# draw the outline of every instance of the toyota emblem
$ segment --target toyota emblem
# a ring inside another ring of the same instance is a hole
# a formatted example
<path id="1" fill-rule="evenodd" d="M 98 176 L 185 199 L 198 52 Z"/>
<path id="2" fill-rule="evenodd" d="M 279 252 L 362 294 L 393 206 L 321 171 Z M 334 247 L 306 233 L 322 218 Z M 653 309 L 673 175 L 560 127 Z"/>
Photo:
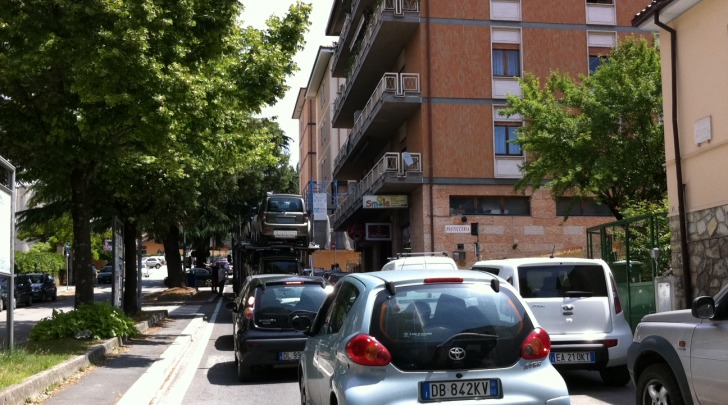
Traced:
<path id="1" fill-rule="evenodd" d="M 460 347 L 452 347 L 448 352 L 448 357 L 454 361 L 458 361 L 462 360 L 466 357 L 466 353 L 464 349 Z"/>

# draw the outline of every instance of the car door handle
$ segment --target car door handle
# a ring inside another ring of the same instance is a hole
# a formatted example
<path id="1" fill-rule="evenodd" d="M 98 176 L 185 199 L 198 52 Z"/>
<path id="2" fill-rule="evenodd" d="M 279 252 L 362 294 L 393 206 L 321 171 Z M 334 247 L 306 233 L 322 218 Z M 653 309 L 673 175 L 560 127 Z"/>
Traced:
<path id="1" fill-rule="evenodd" d="M 564 304 L 566 305 L 562 305 L 562 310 L 564 315 L 571 315 L 573 314 L 574 306 L 573 304 Z"/>

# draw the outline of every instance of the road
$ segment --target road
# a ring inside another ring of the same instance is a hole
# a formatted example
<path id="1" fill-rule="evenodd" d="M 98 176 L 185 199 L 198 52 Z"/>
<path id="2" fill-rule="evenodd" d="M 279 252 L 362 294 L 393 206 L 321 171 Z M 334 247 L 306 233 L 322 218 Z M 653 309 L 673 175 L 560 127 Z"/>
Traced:
<path id="1" fill-rule="evenodd" d="M 208 321 L 202 323 L 183 361 L 164 382 L 152 403 L 162 405 L 226 403 L 232 398 L 249 405 L 295 404 L 300 402 L 296 370 L 280 370 L 261 372 L 255 381 L 244 383 L 238 382 L 233 352 L 232 327 L 232 316 L 224 305 L 231 297 L 232 289 L 229 284 L 226 288 L 226 300 L 217 300 L 191 309 L 204 313 Z M 631 383 L 624 387 L 610 387 L 603 384 L 597 372 L 569 372 L 564 374 L 574 405 L 593 405 L 634 403 L 635 386 Z M 31 308 L 17 307 L 16 312 L 16 331 L 44 316 L 49 316 L 53 309 L 71 310 L 74 297 L 59 297 L 57 302 L 35 303 Z M 144 278 L 142 283 L 145 292 L 163 288 L 163 279 L 166 275 L 166 267 L 151 270 L 150 278 Z M 106 285 L 96 287 L 97 297 L 101 298 L 106 294 L 110 295 L 110 287 Z M 6 334 L 4 316 L 0 326 L 0 333 Z M 61 285 L 59 292 L 66 287 Z"/>
<path id="2" fill-rule="evenodd" d="M 62 311 L 71 311 L 74 307 L 74 286 L 67 286 L 63 285 L 58 287 L 57 301 L 35 302 L 29 307 L 17 305 L 13 313 L 14 321 L 14 335 L 13 341 L 16 346 L 26 341 L 30 330 L 35 324 L 39 320 L 52 315 L 53 310 Z M 163 280 L 167 273 L 165 265 L 159 269 L 149 269 L 149 277 L 143 277 L 142 284 L 143 292 L 147 293 L 165 288 Z M 111 297 L 111 284 L 103 284 L 94 286 L 94 296 L 96 301 L 109 301 Z M 0 346 L 4 348 L 9 338 L 7 329 L 8 312 L 6 308 L 0 314 Z"/>
<path id="3" fill-rule="evenodd" d="M 218 300 L 205 311 L 211 321 L 204 326 L 200 336 L 189 352 L 188 360 L 170 379 L 164 390 L 159 392 L 154 404 L 174 405 L 185 404 L 224 403 L 235 397 L 250 405 L 295 404 L 300 402 L 296 370 L 278 370 L 260 373 L 256 381 L 245 383 L 238 383 L 233 352 L 231 313 L 225 309 L 223 301 Z M 631 383 L 623 387 L 611 387 L 603 384 L 597 372 L 569 372 L 564 374 L 572 399 L 572 404 L 579 405 L 621 404 L 633 403 L 635 396 L 635 386 Z"/>

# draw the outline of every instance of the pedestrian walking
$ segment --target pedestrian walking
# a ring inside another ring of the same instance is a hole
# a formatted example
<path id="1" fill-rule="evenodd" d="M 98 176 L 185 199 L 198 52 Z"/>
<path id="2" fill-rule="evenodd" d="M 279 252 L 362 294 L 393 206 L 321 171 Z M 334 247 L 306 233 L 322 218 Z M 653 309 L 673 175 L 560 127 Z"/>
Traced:
<path id="1" fill-rule="evenodd" d="M 227 270 L 225 266 L 221 264 L 218 264 L 217 271 L 218 286 L 219 290 L 219 295 L 223 295 L 224 288 L 227 275 Z"/>

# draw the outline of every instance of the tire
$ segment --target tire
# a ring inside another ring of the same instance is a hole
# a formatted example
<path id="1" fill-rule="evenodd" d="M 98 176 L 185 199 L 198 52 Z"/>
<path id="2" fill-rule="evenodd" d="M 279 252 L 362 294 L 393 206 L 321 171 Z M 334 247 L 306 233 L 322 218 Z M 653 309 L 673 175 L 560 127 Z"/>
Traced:
<path id="1" fill-rule="evenodd" d="M 40 302 L 46 302 L 48 299 L 47 295 L 45 291 L 42 291 L 40 297 Z"/>
<path id="2" fill-rule="evenodd" d="M 30 294 L 28 294 L 26 305 L 27 307 L 31 307 L 32 305 L 32 295 Z"/>
<path id="3" fill-rule="evenodd" d="M 160 264 L 156 264 L 154 267 L 157 269 L 161 268 L 161 265 Z"/>
<path id="4" fill-rule="evenodd" d="M 636 404 L 639 405 L 655 404 L 660 405 L 684 405 L 683 398 L 676 379 L 670 369 L 666 364 L 659 363 L 648 366 L 642 373 L 637 381 L 636 398 Z"/>
<path id="5" fill-rule="evenodd" d="M 305 386 L 302 377 L 299 377 L 299 379 L 300 401 L 301 405 L 307 405 L 307 398 Z M 300 370 L 298 375 L 302 374 Z"/>
<path id="6" fill-rule="evenodd" d="M 628 369 L 626 365 L 611 367 L 600 370 L 600 375 L 604 383 L 611 386 L 622 386 L 627 384 L 630 380 L 630 375 Z"/>
<path id="7" fill-rule="evenodd" d="M 55 291 L 54 292 L 51 298 L 52 301 L 56 301 L 57 299 L 57 290 Z"/>
<path id="8" fill-rule="evenodd" d="M 2 299 L 0 299 L 0 313 L 4 308 L 4 307 Z"/>

